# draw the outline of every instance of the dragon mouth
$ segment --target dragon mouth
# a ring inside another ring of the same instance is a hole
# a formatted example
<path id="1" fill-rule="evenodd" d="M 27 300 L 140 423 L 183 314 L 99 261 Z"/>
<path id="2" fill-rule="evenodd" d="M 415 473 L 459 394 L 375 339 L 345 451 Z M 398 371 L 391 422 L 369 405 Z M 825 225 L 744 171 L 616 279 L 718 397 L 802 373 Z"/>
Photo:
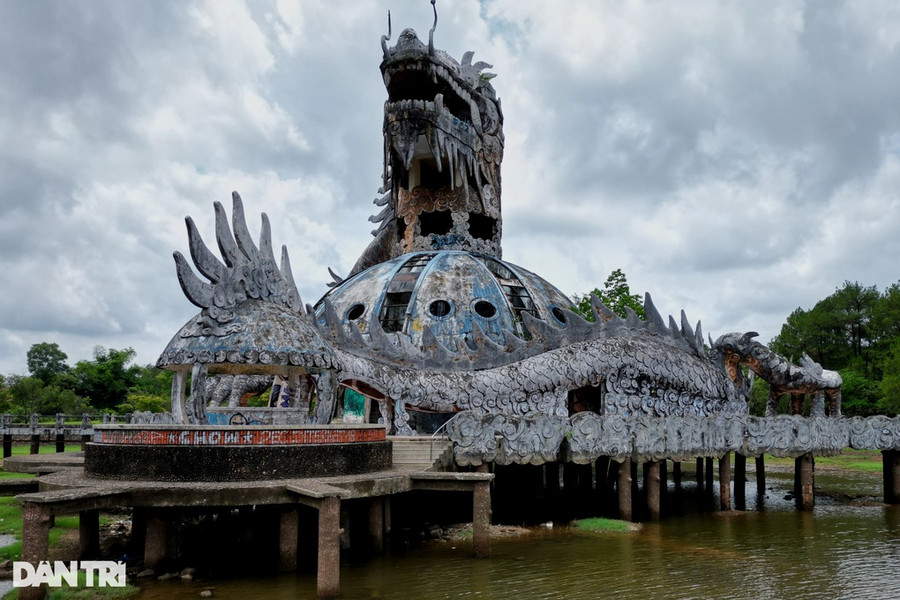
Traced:
<path id="1" fill-rule="evenodd" d="M 388 100 L 385 106 L 386 114 L 400 116 L 405 112 L 411 110 L 422 111 L 423 115 L 447 133 L 459 137 L 462 142 L 467 143 L 473 134 L 483 135 L 479 110 L 475 100 L 449 69 L 424 57 L 417 59 L 413 58 L 394 62 L 384 68 L 384 79 L 388 94 Z"/>

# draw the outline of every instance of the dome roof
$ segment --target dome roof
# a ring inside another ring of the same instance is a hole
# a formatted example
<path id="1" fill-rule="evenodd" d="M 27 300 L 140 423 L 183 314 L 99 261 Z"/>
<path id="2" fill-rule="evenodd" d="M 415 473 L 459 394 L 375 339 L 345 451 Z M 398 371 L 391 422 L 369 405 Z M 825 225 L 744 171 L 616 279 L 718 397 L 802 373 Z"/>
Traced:
<path id="1" fill-rule="evenodd" d="M 322 320 L 325 300 L 329 300 L 345 327 L 358 327 L 364 334 L 371 319 L 379 322 L 384 332 L 406 333 L 416 345 L 421 344 L 423 330 L 428 327 L 447 348 L 458 348 L 458 342 L 470 342 L 477 326 L 499 345 L 504 343 L 504 331 L 511 332 L 522 340 L 530 337 L 523 313 L 559 326 L 565 326 L 566 312 L 573 304 L 563 293 L 542 278 L 520 267 L 489 256 L 463 251 L 435 251 L 410 253 L 376 265 L 346 280 L 328 292 L 316 305 L 316 313 Z"/>

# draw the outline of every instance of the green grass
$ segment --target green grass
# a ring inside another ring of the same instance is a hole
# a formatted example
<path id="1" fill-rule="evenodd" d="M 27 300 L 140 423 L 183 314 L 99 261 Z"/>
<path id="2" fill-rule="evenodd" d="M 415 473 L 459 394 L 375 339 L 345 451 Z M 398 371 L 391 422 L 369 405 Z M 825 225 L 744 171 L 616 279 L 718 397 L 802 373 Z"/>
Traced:
<path id="1" fill-rule="evenodd" d="M 130 585 L 123 587 L 86 587 L 86 576 L 83 571 L 78 574 L 78 587 L 70 587 L 64 583 L 62 587 L 48 590 L 47 600 L 122 600 L 136 596 L 141 591 L 137 587 Z M 18 589 L 13 589 L 3 596 L 2 600 L 18 600 Z"/>
<path id="2" fill-rule="evenodd" d="M 629 532 L 634 530 L 634 524 L 625 521 L 596 517 L 593 518 L 589 518 L 577 520 L 572 522 L 573 527 L 580 531 L 595 532 Z"/>
<path id="3" fill-rule="evenodd" d="M 30 444 L 16 444 L 12 446 L 12 455 L 17 456 L 30 454 Z M 56 453 L 54 441 L 47 443 L 42 443 L 39 447 L 39 453 L 42 454 Z M 76 452 L 81 451 L 81 444 L 67 444 L 65 447 L 65 452 Z"/>
<path id="4" fill-rule="evenodd" d="M 816 468 L 835 468 L 853 471 L 874 472 L 880 472 L 883 467 L 881 452 L 876 450 L 866 450 L 844 449 L 840 455 L 825 457 L 815 457 Z M 778 458 L 765 454 L 765 465 L 794 467 L 794 458 Z"/>
<path id="5" fill-rule="evenodd" d="M 21 555 L 22 513 L 21 506 L 11 497 L 0 497 L 0 533 L 14 535 L 20 540 L 14 543 L 0 548 L 0 560 L 18 560 Z M 55 525 L 49 532 L 49 543 L 52 548 L 66 531 L 78 529 L 79 523 L 78 516 L 60 516 L 55 518 Z"/>

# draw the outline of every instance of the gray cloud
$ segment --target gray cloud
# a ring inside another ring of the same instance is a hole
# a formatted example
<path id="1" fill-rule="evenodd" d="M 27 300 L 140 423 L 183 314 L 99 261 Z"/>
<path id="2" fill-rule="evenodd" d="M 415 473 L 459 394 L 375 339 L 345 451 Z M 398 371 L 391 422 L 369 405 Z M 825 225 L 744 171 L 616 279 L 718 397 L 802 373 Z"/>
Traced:
<path id="1" fill-rule="evenodd" d="M 575 294 L 600 285 L 614 268 L 624 268 L 635 291 L 650 291 L 661 309 L 702 320 L 708 332 L 755 329 L 766 342 L 796 306 L 810 306 L 848 278 L 883 287 L 897 280 L 900 171 L 900 83 L 900 19 L 891 2 L 738 4 L 725 2 L 607 3 L 573 0 L 562 6 L 523 0 L 465 1 L 440 5 L 436 44 L 458 58 L 467 49 L 493 65 L 506 119 L 504 256 Z M 0 9 L 0 257 L 5 286 L 0 298 L 0 373 L 24 372 L 25 352 L 32 343 L 56 340 L 73 361 L 89 357 L 93 346 L 135 347 L 141 362 L 152 362 L 174 332 L 196 311 L 178 289 L 170 253 L 187 250 L 183 216 L 192 214 L 206 240 L 213 241 L 212 202 L 241 192 L 253 231 L 263 210 L 272 218 L 274 242 L 288 245 L 301 294 L 310 303 L 325 291 L 327 265 L 345 273 L 368 242 L 381 168 L 381 112 L 385 94 L 377 68 L 388 7 L 392 11 L 395 36 L 406 26 L 426 35 L 432 19 L 428 2 L 412 0 L 342 5 L 326 2 L 121 2 L 91 0 L 75 3 L 2 3 Z"/>

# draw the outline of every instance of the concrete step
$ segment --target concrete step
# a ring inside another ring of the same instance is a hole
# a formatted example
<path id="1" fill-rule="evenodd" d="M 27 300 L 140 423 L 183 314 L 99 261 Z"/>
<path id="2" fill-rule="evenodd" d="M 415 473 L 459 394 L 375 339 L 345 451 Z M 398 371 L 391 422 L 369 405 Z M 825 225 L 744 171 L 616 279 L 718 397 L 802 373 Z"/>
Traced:
<path id="1" fill-rule="evenodd" d="M 394 464 L 407 466 L 438 467 L 448 463 L 452 458 L 452 442 L 445 437 L 407 437 L 389 436 L 393 449 L 392 455 Z"/>

